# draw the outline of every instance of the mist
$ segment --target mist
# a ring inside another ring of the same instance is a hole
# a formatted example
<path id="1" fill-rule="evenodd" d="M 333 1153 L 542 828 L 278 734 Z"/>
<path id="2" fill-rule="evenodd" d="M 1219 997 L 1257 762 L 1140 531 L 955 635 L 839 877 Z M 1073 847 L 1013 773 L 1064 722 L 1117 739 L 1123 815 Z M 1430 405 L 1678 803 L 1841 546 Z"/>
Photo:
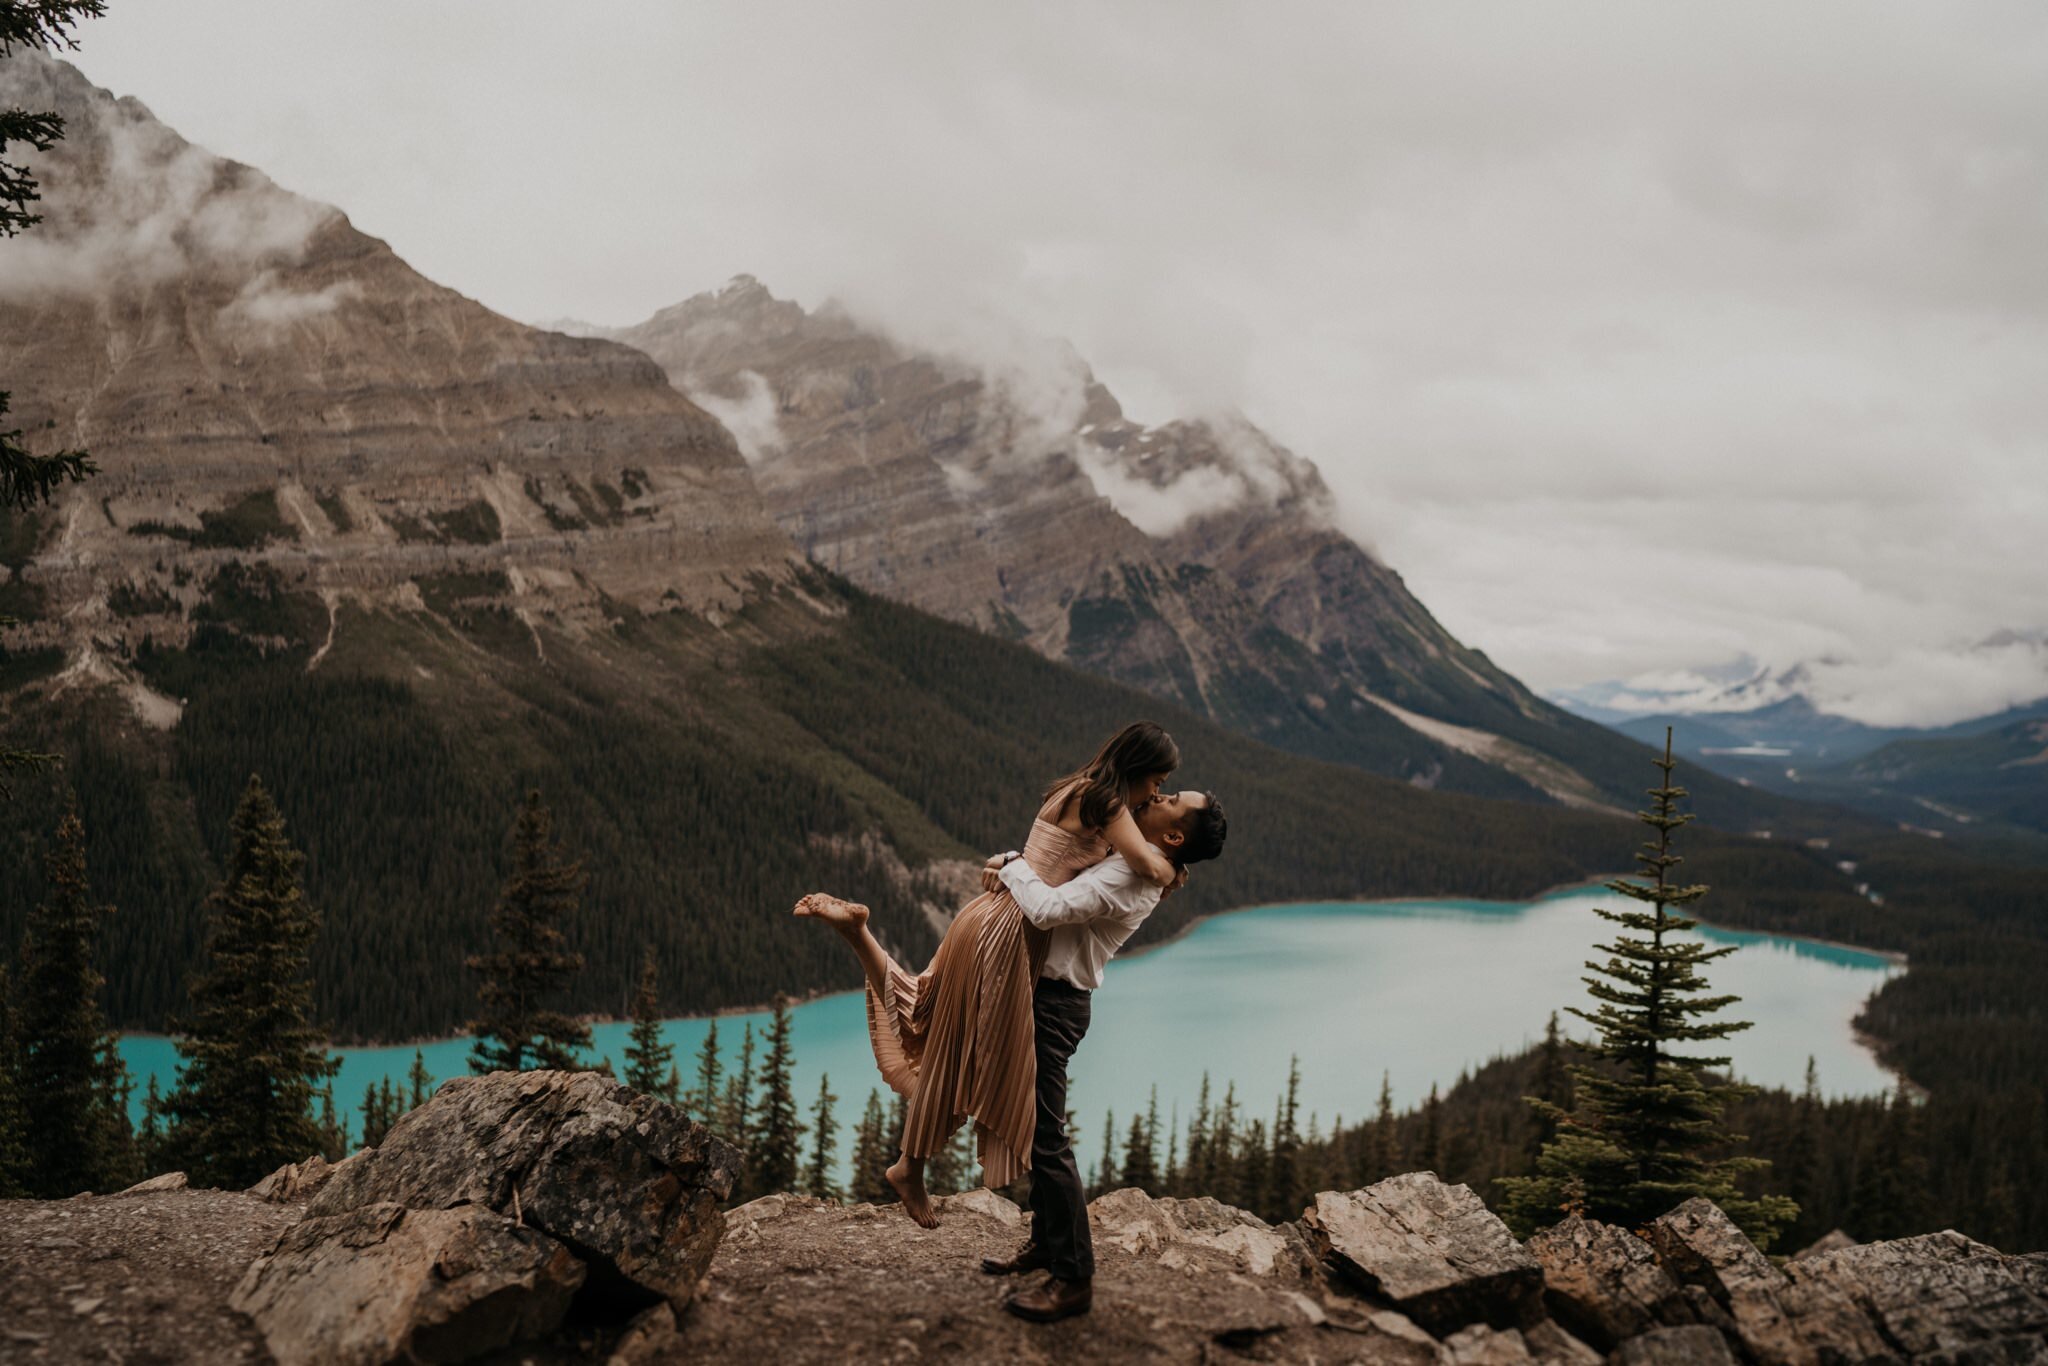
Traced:
<path id="1" fill-rule="evenodd" d="M 567 31 L 536 4 L 120 6 L 82 31 L 81 67 L 202 142 L 350 215 L 426 273 L 514 316 L 626 324 L 743 271 L 812 308 L 831 298 L 923 347 L 950 347 L 1041 398 L 1052 427 L 1067 391 L 1038 380 L 1046 344 L 1068 345 L 1140 421 L 1239 412 L 1322 471 L 1339 521 L 1402 573 L 1450 629 L 1539 688 L 1709 665 L 1748 654 L 1770 666 L 1838 659 L 1843 707 L 1933 720 L 1951 695 L 1934 664 L 1998 630 L 2042 627 L 2048 481 L 2048 13 L 2026 4 L 1791 6 L 1172 6 L 725 5 L 630 9 Z M 1168 528 L 1229 491 L 1214 479 L 1161 493 L 1100 473 L 1097 486 L 1147 525 Z M 2014 692 L 2048 693 L 2048 672 L 2011 665 Z"/>

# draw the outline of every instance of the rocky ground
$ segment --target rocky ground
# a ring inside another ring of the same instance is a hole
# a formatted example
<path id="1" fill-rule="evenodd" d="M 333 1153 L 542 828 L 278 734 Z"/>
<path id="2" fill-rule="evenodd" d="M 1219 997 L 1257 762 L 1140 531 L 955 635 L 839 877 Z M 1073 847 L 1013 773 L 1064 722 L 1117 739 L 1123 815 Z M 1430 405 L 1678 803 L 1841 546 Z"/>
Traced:
<path id="1" fill-rule="evenodd" d="M 331 1167 L 316 1160 L 282 1169 L 246 1194 L 188 1190 L 172 1176 L 119 1195 L 0 1204 L 0 1362 L 388 1362 L 647 1363 L 673 1361 L 880 1362 L 1366 1362 L 1413 1366 L 1829 1366 L 1855 1362 L 1996 1366 L 2048 1363 L 2048 1256 L 2007 1256 L 1951 1231 L 1860 1247 L 1837 1235 L 1780 1267 L 1763 1256 L 1711 1202 L 1690 1200 L 1638 1233 L 1573 1218 L 1520 1243 L 1468 1188 L 1412 1172 L 1359 1191 L 1319 1193 L 1297 1221 L 1276 1227 L 1213 1200 L 1154 1199 L 1136 1190 L 1113 1191 L 1090 1206 L 1099 1262 L 1094 1312 L 1052 1327 L 1027 1324 L 1001 1311 L 1009 1281 L 983 1275 L 979 1259 L 1016 1249 L 1027 1222 L 1015 1205 L 984 1191 L 942 1200 L 940 1228 L 922 1231 L 897 1210 L 777 1195 L 722 1212 L 737 1155 L 675 1110 L 593 1074 L 533 1073 L 459 1079 L 401 1121 L 382 1145 Z"/>
<path id="2" fill-rule="evenodd" d="M 48 1202 L 0 1201 L 0 1363 L 144 1363 L 268 1361 L 271 1357 L 249 1319 L 227 1307 L 229 1293 L 252 1258 L 298 1217 L 298 1210 L 237 1192 L 176 1189 Z"/>

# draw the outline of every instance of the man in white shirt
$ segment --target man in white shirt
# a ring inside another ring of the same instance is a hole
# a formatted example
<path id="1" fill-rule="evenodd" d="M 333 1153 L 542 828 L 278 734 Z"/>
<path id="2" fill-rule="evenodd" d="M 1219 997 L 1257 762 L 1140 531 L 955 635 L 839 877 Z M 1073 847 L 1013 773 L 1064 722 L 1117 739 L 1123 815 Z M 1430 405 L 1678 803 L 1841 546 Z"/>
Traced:
<path id="1" fill-rule="evenodd" d="M 1156 907 L 1163 891 L 1115 854 L 1060 886 L 1051 888 L 1013 851 L 990 864 L 1032 924 L 1050 933 L 1050 946 L 1034 993 L 1037 1087 L 1037 1119 L 1031 1169 L 1032 1236 L 1010 1260 L 984 1259 L 984 1271 L 1005 1274 L 1042 1269 L 1051 1273 L 1043 1286 L 1008 1297 L 1005 1308 L 1032 1321 L 1052 1322 L 1086 1312 L 1092 1301 L 1093 1258 L 1084 1187 L 1065 1127 L 1067 1062 L 1089 1026 L 1091 993 L 1101 985 L 1106 964 Z M 1142 834 L 1180 868 L 1220 855 L 1228 827 L 1222 809 L 1210 794 L 1190 791 L 1159 795 L 1133 815 Z"/>

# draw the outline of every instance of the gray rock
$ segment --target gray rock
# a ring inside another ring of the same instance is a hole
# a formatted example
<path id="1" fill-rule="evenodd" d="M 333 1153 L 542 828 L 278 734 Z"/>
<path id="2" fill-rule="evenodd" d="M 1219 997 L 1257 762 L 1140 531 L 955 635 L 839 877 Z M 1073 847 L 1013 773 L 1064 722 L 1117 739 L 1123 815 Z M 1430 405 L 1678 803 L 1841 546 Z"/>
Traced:
<path id="1" fill-rule="evenodd" d="M 1704 1325 L 1658 1327 L 1625 1342 L 1607 1358 L 1611 1366 L 1737 1366 L 1737 1360 L 1721 1332 Z"/>
<path id="2" fill-rule="evenodd" d="M 1381 1296 L 1433 1333 L 1444 1335 L 1476 1322 L 1504 1329 L 1540 1319 L 1543 1269 L 1466 1185 L 1446 1186 L 1433 1173 L 1421 1172 L 1392 1177 L 1360 1192 L 1318 1194 L 1302 1220 L 1312 1250 L 1324 1263 L 1368 1293 Z"/>
<path id="3" fill-rule="evenodd" d="M 423 1105 L 402 1118 L 379 1147 L 363 1152 L 335 1174 L 308 1206 L 308 1217 L 333 1215 L 384 1201 L 424 1210 L 478 1204 L 562 1241 L 590 1266 L 589 1298 L 615 1309 L 636 1310 L 663 1298 L 680 1311 L 693 1296 L 724 1228 L 720 1206 L 729 1194 L 740 1163 L 737 1152 L 674 1107 L 596 1074 L 539 1071 L 452 1079 Z"/>
<path id="4" fill-rule="evenodd" d="M 1115 1246 L 1133 1254 L 1156 1256 L 1167 1267 L 1226 1268 L 1261 1277 L 1303 1269 L 1295 1250 L 1299 1242 L 1247 1212 L 1206 1197 L 1189 1199 L 1155 1198 L 1136 1188 L 1126 1188 L 1104 1194 L 1088 1205 L 1092 1235 L 1096 1244 Z"/>
<path id="5" fill-rule="evenodd" d="M 1545 1366 L 1600 1366 L 1604 1355 L 1570 1333 L 1554 1321 L 1543 1320 L 1525 1329 L 1523 1335 L 1530 1351 L 1537 1361 Z"/>
<path id="6" fill-rule="evenodd" d="M 120 1196 L 187 1189 L 189 1184 L 187 1174 L 181 1171 L 175 1171 L 161 1174 L 137 1183 L 119 1192 Z"/>
<path id="7" fill-rule="evenodd" d="M 1680 1281 L 1704 1289 L 1728 1314 L 1747 1353 L 1766 1366 L 1814 1366 L 1824 1360 L 1870 1361 L 1888 1358 L 1892 1351 L 1867 1314 L 1849 1296 L 1822 1281 L 1800 1288 L 1769 1262 L 1722 1210 L 1704 1198 L 1693 1198 L 1650 1224 L 1649 1234 L 1663 1268 Z"/>
<path id="8" fill-rule="evenodd" d="M 1467 1326 L 1444 1340 L 1442 1360 L 1449 1366 L 1532 1366 L 1536 1360 L 1521 1332 L 1515 1329 L 1496 1329 L 1483 1324 Z"/>
<path id="9" fill-rule="evenodd" d="M 1526 1247 L 1543 1268 L 1545 1300 L 1552 1314 L 1600 1350 L 1611 1350 L 1623 1340 L 1657 1327 L 1695 1323 L 1700 1319 L 1680 1287 L 1660 1266 L 1648 1242 L 1623 1229 L 1573 1216 L 1530 1237 Z"/>
<path id="10" fill-rule="evenodd" d="M 285 1229 L 271 1249 L 253 1261 L 230 1296 L 230 1306 L 252 1318 L 280 1365 L 375 1366 L 397 1361 L 452 1362 L 541 1336 L 558 1327 L 584 1277 L 584 1268 L 560 1242 L 476 1206 L 447 1210 L 413 1210 L 384 1202 L 325 1217 L 310 1217 Z"/>
<path id="11" fill-rule="evenodd" d="M 1817 1256 L 1851 1247 L 1857 1246 L 1856 1240 L 1852 1238 L 1842 1229 L 1836 1228 L 1806 1247 L 1792 1254 L 1788 1260 L 1792 1262 L 1802 1261 Z"/>
<path id="12" fill-rule="evenodd" d="M 248 1194 L 273 1203 L 289 1203 L 308 1200 L 353 1158 L 344 1159 L 342 1163 L 328 1164 L 321 1155 L 315 1154 L 301 1162 L 284 1164 L 248 1189 Z"/>
<path id="13" fill-rule="evenodd" d="M 1909 1358 L 1950 1361 L 2015 1362 L 2048 1361 L 2048 1266 L 2028 1258 L 2005 1256 L 1952 1230 L 1906 1239 L 1854 1246 L 1791 1264 L 1787 1274 L 1801 1297 L 1845 1300 L 1875 1324 L 1884 1341 Z"/>

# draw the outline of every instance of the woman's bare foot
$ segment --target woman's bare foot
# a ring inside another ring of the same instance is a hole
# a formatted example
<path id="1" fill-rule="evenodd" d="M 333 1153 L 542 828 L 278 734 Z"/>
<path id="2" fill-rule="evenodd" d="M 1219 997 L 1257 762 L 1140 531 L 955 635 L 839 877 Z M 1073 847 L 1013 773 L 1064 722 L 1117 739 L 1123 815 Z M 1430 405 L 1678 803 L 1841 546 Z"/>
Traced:
<path id="1" fill-rule="evenodd" d="M 936 1228 L 939 1221 L 923 1182 L 922 1171 L 913 1171 L 907 1158 L 900 1158 L 885 1171 L 885 1177 L 898 1194 L 906 1211 L 915 1222 L 927 1229 Z"/>
<path id="2" fill-rule="evenodd" d="M 796 902 L 793 913 L 799 917 L 821 919 L 838 929 L 857 929 L 865 925 L 870 913 L 868 906 L 850 902 L 822 893 L 811 893 Z"/>

